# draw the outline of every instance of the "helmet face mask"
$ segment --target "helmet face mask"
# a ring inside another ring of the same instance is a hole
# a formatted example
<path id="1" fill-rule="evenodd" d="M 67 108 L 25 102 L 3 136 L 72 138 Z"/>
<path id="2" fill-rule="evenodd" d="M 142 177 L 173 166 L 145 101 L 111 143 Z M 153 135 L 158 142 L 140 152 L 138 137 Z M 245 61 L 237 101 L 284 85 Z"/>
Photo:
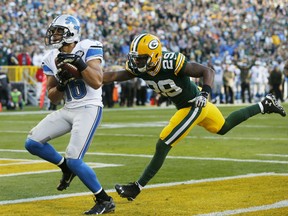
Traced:
<path id="1" fill-rule="evenodd" d="M 130 47 L 130 51 L 128 55 L 128 60 L 131 68 L 135 71 L 142 73 L 153 71 L 157 65 L 161 60 L 162 56 L 162 49 L 160 41 L 156 36 L 149 34 L 142 34 L 135 37 L 135 38 L 132 42 Z"/>
<path id="2" fill-rule="evenodd" d="M 68 43 L 78 42 L 80 39 L 81 30 L 80 26 L 80 22 L 75 17 L 68 15 L 60 15 L 54 19 L 47 30 L 45 38 L 45 45 L 48 46 L 53 46 L 53 47 L 58 49 L 62 47 L 65 43 L 70 44 Z"/>
<path id="3" fill-rule="evenodd" d="M 65 34 L 65 29 L 62 27 L 54 27 L 52 26 L 47 30 L 45 40 L 45 44 L 48 45 L 58 44 L 62 42 L 64 37 L 68 37 L 66 36 L 68 32 L 66 27 L 66 32 Z"/>
<path id="4" fill-rule="evenodd" d="M 128 58 L 132 65 L 134 69 L 138 69 L 137 70 L 142 73 L 147 71 L 152 68 L 149 65 L 150 61 L 151 63 L 151 58 L 150 56 L 146 54 L 142 55 L 138 55 L 137 53 L 129 53 Z"/>

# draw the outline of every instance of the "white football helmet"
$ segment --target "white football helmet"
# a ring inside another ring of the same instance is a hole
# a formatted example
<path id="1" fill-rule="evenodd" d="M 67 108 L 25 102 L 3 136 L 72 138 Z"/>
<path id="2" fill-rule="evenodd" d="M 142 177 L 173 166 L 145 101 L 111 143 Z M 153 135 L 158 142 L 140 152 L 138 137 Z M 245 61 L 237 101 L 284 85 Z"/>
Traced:
<path id="1" fill-rule="evenodd" d="M 48 46 L 53 46 L 53 47 L 58 49 L 62 47 L 65 43 L 70 44 L 68 43 L 78 42 L 80 39 L 81 32 L 81 28 L 80 23 L 78 19 L 70 15 L 61 15 L 57 17 L 56 17 L 49 26 L 46 33 L 45 40 L 45 45 Z"/>

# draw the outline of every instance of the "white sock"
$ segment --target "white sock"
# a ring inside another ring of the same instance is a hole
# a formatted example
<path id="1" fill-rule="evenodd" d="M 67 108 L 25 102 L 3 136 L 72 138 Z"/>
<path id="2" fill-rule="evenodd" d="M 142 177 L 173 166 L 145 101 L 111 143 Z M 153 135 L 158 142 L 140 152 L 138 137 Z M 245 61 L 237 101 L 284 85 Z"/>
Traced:
<path id="1" fill-rule="evenodd" d="M 142 187 L 136 180 L 135 184 L 139 187 L 140 191 L 143 189 L 143 185 Z"/>
<path id="2" fill-rule="evenodd" d="M 264 108 L 261 102 L 258 102 L 259 108 L 260 106 L 261 113 L 264 113 Z"/>

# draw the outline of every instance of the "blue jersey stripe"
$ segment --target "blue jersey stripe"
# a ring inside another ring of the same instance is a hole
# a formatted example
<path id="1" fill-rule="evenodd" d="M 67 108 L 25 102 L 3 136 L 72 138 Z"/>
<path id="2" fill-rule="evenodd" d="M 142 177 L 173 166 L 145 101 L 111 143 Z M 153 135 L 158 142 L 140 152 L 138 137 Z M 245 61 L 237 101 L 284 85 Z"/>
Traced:
<path id="1" fill-rule="evenodd" d="M 93 57 L 96 56 L 94 57 L 99 57 L 103 58 L 103 50 L 101 46 L 91 46 L 88 50 L 86 54 L 86 59 L 90 59 L 88 58 Z"/>
<path id="2" fill-rule="evenodd" d="M 95 119 L 88 136 L 86 140 L 85 144 L 78 158 L 78 159 L 82 159 L 84 156 L 89 147 L 95 132 L 96 132 L 96 130 L 101 121 L 102 117 L 102 107 L 97 107 L 97 114 Z"/>
<path id="3" fill-rule="evenodd" d="M 43 68 L 43 72 L 48 75 L 54 75 L 52 70 L 46 65 L 43 65 L 42 68 Z"/>

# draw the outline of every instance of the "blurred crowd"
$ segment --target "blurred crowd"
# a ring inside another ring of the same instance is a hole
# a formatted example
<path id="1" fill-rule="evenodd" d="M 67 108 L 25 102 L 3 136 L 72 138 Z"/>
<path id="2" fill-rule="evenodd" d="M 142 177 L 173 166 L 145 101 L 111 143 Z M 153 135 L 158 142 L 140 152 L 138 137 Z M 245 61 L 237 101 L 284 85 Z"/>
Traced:
<path id="1" fill-rule="evenodd" d="M 270 77 L 270 72 L 276 68 L 283 72 L 283 64 L 288 58 L 288 39 L 288 4 L 286 0 L 170 0 L 163 1 L 155 0 L 146 1 L 114 0 L 101 1 L 97 0 L 54 0 L 50 1 L 42 0 L 2 0 L 0 4 L 0 22 L 1 26 L 0 39 L 0 65 L 20 64 L 20 59 L 27 55 L 31 58 L 31 64 L 39 66 L 45 49 L 43 39 L 46 33 L 47 25 L 57 15 L 67 13 L 78 17 L 82 24 L 82 38 L 87 38 L 99 40 L 104 44 L 105 58 L 105 67 L 121 65 L 125 62 L 130 43 L 134 36 L 142 32 L 150 32 L 160 37 L 164 49 L 183 53 L 189 60 L 215 67 L 219 63 L 224 67 L 231 60 L 240 71 L 241 64 L 256 63 L 269 70 L 265 77 Z M 227 95 L 231 95 L 228 88 L 224 88 Z M 235 80 L 233 89 L 238 89 L 234 86 L 238 82 Z M 264 81 L 269 83 L 268 78 Z"/>

